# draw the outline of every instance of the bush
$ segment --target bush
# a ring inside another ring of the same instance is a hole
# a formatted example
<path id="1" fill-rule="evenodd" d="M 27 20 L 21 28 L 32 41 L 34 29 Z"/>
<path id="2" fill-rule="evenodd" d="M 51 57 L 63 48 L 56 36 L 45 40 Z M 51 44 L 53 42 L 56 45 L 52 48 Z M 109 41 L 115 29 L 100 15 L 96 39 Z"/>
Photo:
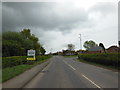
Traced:
<path id="1" fill-rule="evenodd" d="M 42 60 L 43 60 L 47 59 L 51 57 L 50 55 L 44 55 L 40 56 L 36 56 L 36 60 L 39 60 L 37 61 Z"/>
<path id="2" fill-rule="evenodd" d="M 10 57 L 3 57 L 2 60 L 2 68 L 11 67 L 24 64 L 27 64 L 27 59 L 26 61 L 27 56 L 14 56 Z M 52 56 L 44 55 L 42 56 L 36 56 L 36 61 L 44 60 L 50 58 Z"/>
<path id="3" fill-rule="evenodd" d="M 26 59 L 28 57 L 24 56 L 14 56 L 10 57 L 2 57 L 2 68 L 11 67 L 19 65 L 24 64 L 27 62 Z"/>
<path id="4" fill-rule="evenodd" d="M 36 56 L 37 61 L 33 62 L 31 66 L 31 64 L 28 64 L 29 62 L 27 64 L 23 64 L 25 62 L 26 63 L 27 59 L 26 61 L 27 56 L 23 56 L 11 57 L 5 57 L 3 61 L 4 62 L 3 65 L 4 68 L 2 70 L 2 82 L 4 82 L 18 75 L 31 68 L 46 61 L 48 61 L 46 60 L 52 56 L 45 55 L 47 56 Z M 18 61 L 19 63 L 20 64 L 22 64 L 22 65 L 18 65 L 16 64 Z M 20 63 L 20 62 L 22 61 L 22 63 Z"/>
<path id="5" fill-rule="evenodd" d="M 89 62 L 92 62 L 104 65 L 112 66 L 116 66 L 115 67 L 120 65 L 118 65 L 120 62 L 120 58 L 119 60 L 120 54 L 119 52 L 119 54 L 117 53 L 101 53 L 99 54 L 82 54 L 77 57 L 80 59 L 82 59 Z"/>

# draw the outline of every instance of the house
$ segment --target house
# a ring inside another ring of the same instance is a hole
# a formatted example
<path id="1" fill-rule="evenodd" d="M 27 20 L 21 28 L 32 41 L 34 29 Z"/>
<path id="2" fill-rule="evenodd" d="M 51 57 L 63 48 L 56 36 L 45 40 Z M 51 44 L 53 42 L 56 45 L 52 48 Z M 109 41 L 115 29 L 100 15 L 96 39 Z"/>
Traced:
<path id="1" fill-rule="evenodd" d="M 102 47 L 96 46 L 94 47 L 93 47 L 87 50 L 89 51 L 86 53 L 103 53 L 104 51 Z"/>
<path id="2" fill-rule="evenodd" d="M 112 53 L 118 53 L 120 50 L 120 48 L 116 46 L 112 46 L 108 48 L 107 51 L 107 52 Z"/>

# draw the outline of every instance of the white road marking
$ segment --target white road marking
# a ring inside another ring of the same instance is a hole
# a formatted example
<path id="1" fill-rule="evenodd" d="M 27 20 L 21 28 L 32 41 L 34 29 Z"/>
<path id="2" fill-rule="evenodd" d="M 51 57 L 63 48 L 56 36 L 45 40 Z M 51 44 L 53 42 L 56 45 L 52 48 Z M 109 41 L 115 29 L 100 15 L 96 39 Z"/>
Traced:
<path id="1" fill-rule="evenodd" d="M 101 87 L 88 78 L 84 75 L 83 74 L 81 75 L 85 78 L 97 87 L 101 89 L 103 89 Z"/>
<path id="2" fill-rule="evenodd" d="M 103 90 L 100 86 L 95 83 L 83 74 L 81 73 L 82 76 L 89 81 L 98 88 L 100 88 L 100 90 Z M 64 63 L 65 63 L 74 70 L 76 70 L 76 69 L 65 61 L 63 59 Z"/>
<path id="3" fill-rule="evenodd" d="M 63 60 L 64 63 L 67 64 L 67 62 Z"/>
<path id="4" fill-rule="evenodd" d="M 113 72 L 116 74 L 118 74 L 118 72 Z"/>
<path id="5" fill-rule="evenodd" d="M 76 69 L 65 61 L 64 60 L 62 61 L 74 70 L 76 70 Z"/>
<path id="6" fill-rule="evenodd" d="M 74 67 L 69 64 L 67 65 L 69 66 L 74 70 L 76 70 Z"/>

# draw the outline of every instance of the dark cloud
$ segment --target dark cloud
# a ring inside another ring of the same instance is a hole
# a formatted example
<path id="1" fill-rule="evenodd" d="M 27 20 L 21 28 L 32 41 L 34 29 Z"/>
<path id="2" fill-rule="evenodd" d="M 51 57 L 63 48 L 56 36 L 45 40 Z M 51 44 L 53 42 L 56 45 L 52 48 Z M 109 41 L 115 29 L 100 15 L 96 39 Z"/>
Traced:
<path id="1" fill-rule="evenodd" d="M 2 30 L 5 31 L 19 31 L 25 28 L 30 28 L 32 31 L 32 33 L 39 37 L 40 41 L 45 47 L 48 53 L 53 47 L 53 51 L 56 51 L 61 50 L 66 48 L 65 46 L 70 43 L 75 44 L 77 50 L 78 48 L 79 50 L 79 33 L 83 34 L 82 35 L 82 44 L 87 40 L 92 39 L 90 40 L 94 40 L 98 43 L 103 42 L 107 47 L 111 45 L 116 44 L 117 40 L 116 41 L 117 33 L 117 27 L 118 29 L 117 22 L 117 8 L 116 4 L 109 2 L 98 3 L 87 10 L 83 8 L 77 7 L 73 4 L 66 3 L 46 2 L 3 2 L 2 7 Z M 83 36 L 85 35 L 86 37 Z"/>
<path id="2" fill-rule="evenodd" d="M 66 30 L 74 28 L 76 26 L 75 23 L 79 22 L 83 22 L 87 21 L 87 15 L 85 11 L 83 9 L 69 8 L 66 10 L 65 11 L 64 6 L 62 7 L 57 7 L 58 3 L 54 3 L 52 2 L 48 3 L 44 2 L 35 3 L 31 2 L 4 2 L 3 5 L 3 30 L 13 30 L 17 28 L 24 27 L 39 27 L 45 29 L 43 30 L 48 30 L 58 28 L 63 31 Z"/>

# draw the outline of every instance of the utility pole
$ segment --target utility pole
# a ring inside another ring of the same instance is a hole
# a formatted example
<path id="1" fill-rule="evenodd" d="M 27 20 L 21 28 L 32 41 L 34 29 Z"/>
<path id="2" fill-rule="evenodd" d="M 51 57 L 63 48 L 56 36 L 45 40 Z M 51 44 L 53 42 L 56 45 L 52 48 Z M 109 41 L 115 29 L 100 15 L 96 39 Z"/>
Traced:
<path id="1" fill-rule="evenodd" d="M 52 49 L 51 47 L 50 52 L 52 55 Z"/>
<path id="2" fill-rule="evenodd" d="M 78 35 L 80 35 L 79 39 L 80 37 L 80 48 L 82 51 L 82 43 L 81 34 Z"/>

